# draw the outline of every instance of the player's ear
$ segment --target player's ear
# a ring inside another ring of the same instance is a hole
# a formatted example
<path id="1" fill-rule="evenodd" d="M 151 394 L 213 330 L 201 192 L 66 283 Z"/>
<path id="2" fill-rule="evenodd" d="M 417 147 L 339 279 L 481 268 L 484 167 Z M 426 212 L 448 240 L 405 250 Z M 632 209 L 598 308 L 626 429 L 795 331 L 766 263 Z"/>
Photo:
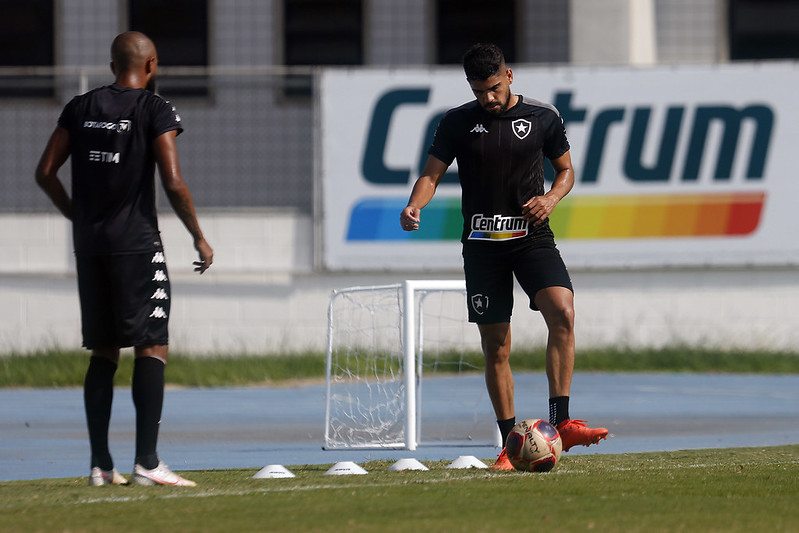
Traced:
<path id="1" fill-rule="evenodd" d="M 157 66 L 157 57 L 148 57 L 145 62 L 145 74 L 154 74 L 156 70 Z"/>
<path id="2" fill-rule="evenodd" d="M 513 73 L 511 69 L 512 68 L 507 68 L 506 74 L 508 81 L 509 84 L 512 84 L 513 80 Z"/>

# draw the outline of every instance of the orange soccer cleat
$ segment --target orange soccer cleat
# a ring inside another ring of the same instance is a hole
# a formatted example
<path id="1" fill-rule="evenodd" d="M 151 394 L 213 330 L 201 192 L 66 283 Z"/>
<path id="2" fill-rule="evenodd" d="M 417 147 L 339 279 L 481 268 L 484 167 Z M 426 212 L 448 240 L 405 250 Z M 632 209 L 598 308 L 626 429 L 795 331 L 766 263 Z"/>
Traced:
<path id="1" fill-rule="evenodd" d="M 494 465 L 493 465 L 488 469 L 492 470 L 514 470 L 514 468 L 507 456 L 506 450 L 504 446 L 496 461 Z"/>
<path id="2" fill-rule="evenodd" d="M 562 449 L 565 453 L 572 447 L 577 445 L 588 446 L 599 443 L 599 441 L 607 438 L 608 432 L 607 428 L 588 428 L 585 421 L 567 419 L 557 424 L 557 429 L 561 437 L 562 445 Z"/>

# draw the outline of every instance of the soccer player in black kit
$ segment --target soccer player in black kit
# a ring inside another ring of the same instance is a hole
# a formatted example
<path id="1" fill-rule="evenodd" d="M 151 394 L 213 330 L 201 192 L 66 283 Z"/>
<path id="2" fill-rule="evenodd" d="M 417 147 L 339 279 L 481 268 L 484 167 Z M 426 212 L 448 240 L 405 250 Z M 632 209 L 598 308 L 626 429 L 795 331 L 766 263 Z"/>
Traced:
<path id="1" fill-rule="evenodd" d="M 447 112 L 438 126 L 425 168 L 415 183 L 407 206 L 400 215 L 400 224 L 405 231 L 418 230 L 422 211 L 432 198 L 449 165 L 457 158 L 464 220 L 462 243 L 469 321 L 477 323 L 486 364 L 485 379 L 504 444 L 515 423 L 513 376 L 509 362 L 511 343 L 510 320 L 513 304 L 513 275 L 530 299 L 530 307 L 541 312 L 548 328 L 546 367 L 549 389 L 549 422 L 559 430 L 565 452 L 574 446 L 596 444 L 609 433 L 605 428 L 588 428 L 584 421 L 570 419 L 569 400 L 575 352 L 573 291 L 571 280 L 555 244 L 548 218 L 557 204 L 573 188 L 574 176 L 563 121 L 553 106 L 511 93 L 512 70 L 506 66 L 502 51 L 493 44 L 476 44 L 465 53 L 463 62 L 466 78 L 477 99 Z M 556 172 L 550 191 L 544 191 L 544 156 L 550 160 Z M 504 448 L 492 469 L 513 470 Z"/>
<path id="2" fill-rule="evenodd" d="M 156 47 L 146 35 L 136 32 L 126 32 L 117 36 L 111 45 L 111 67 L 116 82 L 73 98 L 64 108 L 37 167 L 36 180 L 62 214 L 72 221 L 84 346 L 92 352 L 84 384 L 84 399 L 91 450 L 91 469 L 88 483 L 93 486 L 128 483 L 115 469 L 108 444 L 114 377 L 122 347 L 134 346 L 134 367 L 131 387 L 136 413 L 136 454 L 131 481 L 141 485 L 195 486 L 194 482 L 179 476 L 159 459 L 156 449 L 164 392 L 164 371 L 168 350 L 168 319 L 170 312 L 170 285 L 157 220 L 154 176 L 156 164 L 169 202 L 191 235 L 199 257 L 194 270 L 202 274 L 213 262 L 213 251 L 200 229 L 189 190 L 181 175 L 175 140 L 183 128 L 173 106 L 152 91 L 158 66 Z M 56 173 L 71 155 L 72 194 L 70 198 Z"/>

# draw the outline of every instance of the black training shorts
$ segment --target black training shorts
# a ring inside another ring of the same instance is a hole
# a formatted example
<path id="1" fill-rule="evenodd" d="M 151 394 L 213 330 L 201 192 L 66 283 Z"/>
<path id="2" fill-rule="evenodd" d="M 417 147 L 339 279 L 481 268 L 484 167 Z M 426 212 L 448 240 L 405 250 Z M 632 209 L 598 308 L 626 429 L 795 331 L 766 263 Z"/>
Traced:
<path id="1" fill-rule="evenodd" d="M 570 277 L 559 252 L 552 241 L 540 241 L 520 246 L 511 246 L 495 243 L 469 243 L 464 246 L 463 252 L 469 321 L 481 324 L 490 324 L 510 321 L 513 308 L 514 275 L 529 298 L 531 309 L 538 310 L 534 302 L 535 295 L 542 289 L 550 287 L 564 287 L 573 291 Z"/>
<path id="2" fill-rule="evenodd" d="M 117 255 L 92 255 L 78 254 L 76 258 L 82 323 L 83 343 L 87 349 L 97 349 L 168 344 L 168 321 L 171 295 L 164 253 L 161 249 L 152 252 Z"/>

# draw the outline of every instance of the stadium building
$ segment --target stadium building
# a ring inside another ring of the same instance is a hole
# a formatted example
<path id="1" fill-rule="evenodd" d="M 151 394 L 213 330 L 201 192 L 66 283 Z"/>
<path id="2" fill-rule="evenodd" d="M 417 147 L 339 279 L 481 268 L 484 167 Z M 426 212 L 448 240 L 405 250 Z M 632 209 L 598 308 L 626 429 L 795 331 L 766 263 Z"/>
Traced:
<path id="1" fill-rule="evenodd" d="M 393 282 L 408 278 L 460 278 L 458 261 L 418 269 L 404 265 L 359 268 L 335 258 L 332 214 L 324 199 L 336 183 L 324 155 L 331 138 L 357 138 L 345 111 L 332 123 L 322 109 L 352 109 L 366 116 L 375 103 L 365 91 L 326 93 L 322 69 L 335 66 L 336 71 L 389 77 L 399 72 L 456 74 L 462 52 L 475 41 L 494 41 L 502 47 L 514 72 L 557 72 L 563 81 L 592 72 L 619 72 L 635 86 L 637 73 L 658 73 L 652 84 L 666 79 L 668 69 L 695 68 L 711 79 L 716 69 L 748 64 L 753 78 L 761 65 L 783 65 L 773 76 L 790 76 L 799 52 L 799 16 L 794 2 L 741 0 L 365 0 L 25 0 L 0 0 L 0 118 L 6 126 L 0 156 L 0 298 L 7 303 L 0 312 L 0 352 L 81 345 L 70 231 L 33 180 L 35 165 L 63 105 L 74 95 L 113 80 L 108 66 L 110 41 L 120 32 L 132 28 L 150 34 L 160 51 L 160 92 L 176 105 L 186 127 L 178 142 L 183 173 L 191 187 L 200 218 L 216 254 L 214 269 L 201 282 L 190 276 L 193 249 L 163 200 L 162 227 L 177 295 L 172 320 L 174 349 L 194 353 L 246 351 L 256 353 L 323 348 L 326 334 L 326 304 L 332 288 Z M 638 262 L 635 257 L 607 264 L 590 250 L 573 262 L 578 298 L 578 345 L 622 344 L 656 346 L 676 343 L 785 348 L 797 346 L 798 318 L 786 319 L 782 302 L 799 294 L 790 272 L 799 260 L 799 250 L 787 245 L 773 257 L 774 240 L 765 242 L 757 259 L 724 249 L 708 259 Z M 748 182 L 735 194 L 762 193 L 769 199 L 778 193 L 755 189 L 757 159 L 750 155 Z M 700 98 L 695 109 L 718 108 L 726 100 L 725 87 L 715 87 L 707 105 Z M 761 179 L 775 169 L 778 147 L 763 155 Z M 754 97 L 730 107 L 747 121 Z M 682 147 L 677 136 L 675 157 L 691 162 L 691 146 Z M 702 245 L 677 246 L 675 254 L 690 257 Z M 528 341 L 541 344 L 545 329 L 542 324 Z M 453 107 L 468 98 L 468 91 L 449 98 Z M 754 226 L 747 238 L 766 233 L 766 226 Z M 397 155 L 387 150 L 384 163 L 388 169 Z M 533 96 L 548 101 L 562 91 Z M 643 146 L 641 160 L 651 159 L 651 149 Z M 403 194 L 410 193 L 412 171 Z"/>

